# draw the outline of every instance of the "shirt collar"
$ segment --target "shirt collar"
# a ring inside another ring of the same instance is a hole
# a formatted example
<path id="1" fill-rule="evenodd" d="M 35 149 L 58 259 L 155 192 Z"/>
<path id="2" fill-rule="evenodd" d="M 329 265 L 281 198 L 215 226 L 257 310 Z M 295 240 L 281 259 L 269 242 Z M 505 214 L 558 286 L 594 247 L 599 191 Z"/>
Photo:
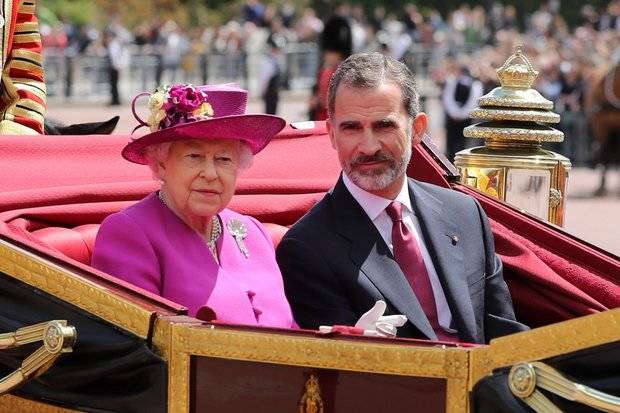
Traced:
<path id="1" fill-rule="evenodd" d="M 392 200 L 377 196 L 361 188 L 351 181 L 351 180 L 344 171 L 342 175 L 344 185 L 370 218 L 373 221 L 381 214 L 392 201 Z M 397 196 L 394 200 L 400 202 L 408 212 L 413 213 L 409 192 L 408 182 L 406 178 Z"/>

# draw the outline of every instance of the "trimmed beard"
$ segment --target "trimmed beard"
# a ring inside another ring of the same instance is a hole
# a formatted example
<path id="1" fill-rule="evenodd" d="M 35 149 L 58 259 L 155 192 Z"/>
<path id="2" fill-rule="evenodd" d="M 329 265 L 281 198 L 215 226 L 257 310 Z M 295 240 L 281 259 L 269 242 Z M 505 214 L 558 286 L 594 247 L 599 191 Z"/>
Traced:
<path id="1" fill-rule="evenodd" d="M 359 156 L 349 162 L 342 165 L 344 171 L 352 182 L 367 192 L 376 191 L 385 189 L 405 173 L 412 155 L 411 134 L 409 134 L 409 138 L 405 150 L 399 160 L 390 155 L 390 154 L 380 151 L 371 156 Z M 361 172 L 355 169 L 358 164 L 366 162 L 372 162 L 375 161 L 388 161 L 387 166 L 367 171 Z"/>

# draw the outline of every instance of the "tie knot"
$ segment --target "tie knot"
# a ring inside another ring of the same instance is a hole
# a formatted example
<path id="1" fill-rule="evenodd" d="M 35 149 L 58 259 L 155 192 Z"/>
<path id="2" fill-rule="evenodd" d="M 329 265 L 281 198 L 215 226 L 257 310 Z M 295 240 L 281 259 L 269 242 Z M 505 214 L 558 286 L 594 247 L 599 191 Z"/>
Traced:
<path id="1" fill-rule="evenodd" d="M 393 222 L 397 222 L 402 221 L 402 205 L 400 202 L 394 201 L 390 203 L 386 209 L 386 212 Z"/>

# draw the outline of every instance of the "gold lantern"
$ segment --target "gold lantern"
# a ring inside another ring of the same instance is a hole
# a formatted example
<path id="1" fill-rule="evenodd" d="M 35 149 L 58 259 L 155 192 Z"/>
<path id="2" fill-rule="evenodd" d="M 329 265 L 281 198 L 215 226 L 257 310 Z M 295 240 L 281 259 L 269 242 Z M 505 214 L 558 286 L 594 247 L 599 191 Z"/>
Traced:
<path id="1" fill-rule="evenodd" d="M 467 127 L 463 131 L 465 137 L 485 139 L 485 146 L 472 148 L 458 152 L 455 157 L 455 165 L 459 169 L 461 182 L 557 225 L 563 225 L 568 174 L 571 167 L 570 159 L 541 147 L 543 142 L 561 142 L 565 138 L 563 133 L 547 125 L 560 122 L 560 116 L 552 111 L 554 104 L 531 87 L 538 74 L 518 45 L 513 55 L 497 71 L 501 85 L 479 99 L 479 106 L 470 113 L 470 117 L 483 121 Z"/>

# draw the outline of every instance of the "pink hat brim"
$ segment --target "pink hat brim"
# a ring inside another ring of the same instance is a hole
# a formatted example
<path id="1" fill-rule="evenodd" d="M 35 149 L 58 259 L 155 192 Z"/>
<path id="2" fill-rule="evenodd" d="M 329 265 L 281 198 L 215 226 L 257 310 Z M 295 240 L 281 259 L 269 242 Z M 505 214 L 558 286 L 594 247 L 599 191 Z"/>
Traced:
<path id="1" fill-rule="evenodd" d="M 147 147 L 156 144 L 191 139 L 230 139 L 241 140 L 247 143 L 252 153 L 256 154 L 266 146 L 272 138 L 286 126 L 286 121 L 282 118 L 276 116 L 263 114 L 243 114 L 209 119 L 183 124 L 147 134 L 132 141 L 123 148 L 122 155 L 128 161 L 140 164 L 149 164 L 144 154 Z"/>

